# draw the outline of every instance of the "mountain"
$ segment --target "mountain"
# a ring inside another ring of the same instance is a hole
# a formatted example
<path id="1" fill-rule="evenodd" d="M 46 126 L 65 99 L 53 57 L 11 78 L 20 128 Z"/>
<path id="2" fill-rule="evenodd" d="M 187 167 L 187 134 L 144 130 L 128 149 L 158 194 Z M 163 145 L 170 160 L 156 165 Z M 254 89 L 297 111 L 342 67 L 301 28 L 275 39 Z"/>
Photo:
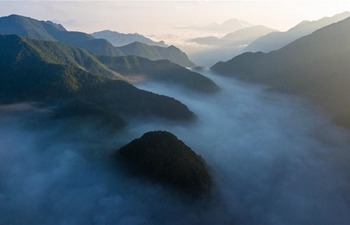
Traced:
<path id="1" fill-rule="evenodd" d="M 273 89 L 290 93 L 301 94 L 309 97 L 336 115 L 337 122 L 345 126 L 350 119 L 350 88 L 350 31 L 350 17 L 340 22 L 322 28 L 307 36 L 301 38 L 295 41 L 279 50 L 271 52 L 267 54 L 261 53 L 246 53 L 236 57 L 226 62 L 219 62 L 210 69 L 216 72 L 224 75 L 236 77 L 247 81 L 263 83 L 271 85 Z"/>
<path id="2" fill-rule="evenodd" d="M 14 34 L 33 39 L 52 41 L 58 41 L 71 46 L 79 47 L 92 52 L 98 55 L 117 56 L 130 55 L 135 55 L 148 58 L 152 60 L 167 59 L 186 67 L 191 67 L 196 66 L 188 58 L 186 54 L 177 48 L 173 46 L 167 48 L 155 46 L 149 46 L 145 44 L 139 45 L 134 43 L 120 48 L 115 47 L 108 41 L 104 39 L 96 39 L 90 35 L 82 32 L 68 31 L 61 25 L 48 21 L 40 21 L 27 17 L 16 15 L 11 15 L 9 16 L 0 18 L 0 34 Z M 129 54 L 134 53 L 136 54 Z"/>
<path id="3" fill-rule="evenodd" d="M 249 23 L 242 20 L 236 19 L 231 19 L 226 21 L 225 21 L 221 24 L 215 22 L 204 26 L 198 27 L 199 26 L 180 27 L 175 27 L 178 29 L 187 29 L 203 31 L 209 31 L 223 33 L 227 33 L 237 31 L 237 30 L 252 26 L 254 26 L 253 25 Z"/>
<path id="4" fill-rule="evenodd" d="M 190 42 L 194 42 L 200 44 L 206 45 L 223 46 L 235 46 L 246 45 L 252 42 L 258 38 L 274 31 L 273 29 L 268 28 L 264 26 L 259 25 L 257 26 L 253 26 L 245 28 L 243 28 L 234 32 L 228 34 L 221 38 L 217 38 L 212 36 L 191 39 Z"/>
<path id="5" fill-rule="evenodd" d="M 124 46 L 118 48 L 126 55 L 133 55 L 142 57 L 147 58 L 151 60 L 156 60 L 167 59 L 173 62 L 183 66 L 186 67 L 194 67 L 195 65 L 194 63 L 190 61 L 186 54 L 179 49 L 174 46 L 173 45 L 166 48 L 155 46 L 151 46 L 138 42 L 134 42 L 134 43 Z"/>
<path id="6" fill-rule="evenodd" d="M 140 138 L 134 140 L 119 150 L 115 155 L 116 160 L 121 162 L 128 172 L 134 175 L 142 178 L 146 178 L 153 182 L 157 182 L 169 186 L 196 197 L 200 197 L 209 194 L 212 185 L 212 181 L 206 166 L 205 161 L 190 148 L 186 145 L 173 134 L 165 131 L 154 131 L 146 133 Z"/>
<path id="7" fill-rule="evenodd" d="M 16 15 L 11 15 L 9 16 L 0 18 L 0 34 L 15 34 L 32 39 L 44 40 L 51 41 L 57 41 L 73 46 L 83 48 L 94 53 L 99 54 L 113 56 L 120 56 L 124 55 L 121 51 L 116 48 L 110 43 L 103 39 L 96 39 L 92 36 L 88 34 L 80 32 L 67 31 L 63 26 L 49 21 L 40 21 L 27 17 Z"/>
<path id="8" fill-rule="evenodd" d="M 136 42 L 138 42 L 153 46 L 165 47 L 169 47 L 162 41 L 156 42 L 142 35 L 136 33 L 132 34 L 125 34 L 114 31 L 106 30 L 102 30 L 104 31 L 95 32 L 90 35 L 94 36 L 92 37 L 105 39 L 107 40 L 115 46 L 123 46 Z"/>
<path id="9" fill-rule="evenodd" d="M 294 41 L 301 37 L 308 35 L 317 30 L 321 28 L 340 21 L 345 19 L 350 16 L 350 12 L 343 12 L 345 13 L 338 14 L 332 17 L 325 17 L 319 20 L 315 21 L 304 21 L 300 23 L 296 26 L 285 32 L 276 32 L 268 34 L 256 40 L 249 45 L 244 49 L 244 52 L 256 52 L 261 51 L 266 53 L 275 50 L 279 49 Z"/>
<path id="10" fill-rule="evenodd" d="M 33 41 L 16 35 L 0 35 L 0 103 L 5 104 L 21 102 L 42 102 L 49 106 L 56 108 L 55 112 L 61 117 L 65 115 L 69 117 L 76 115 L 81 115 L 97 117 L 105 121 L 118 122 L 117 126 L 122 127 L 123 123 L 120 122 L 131 117 L 159 117 L 174 120 L 192 120 L 195 116 L 187 107 L 180 102 L 174 99 L 138 89 L 125 81 L 112 79 L 105 76 L 92 73 L 88 71 L 67 59 L 68 64 L 64 64 L 66 59 L 63 59 L 59 62 L 51 62 L 51 56 L 55 54 L 55 50 L 50 54 L 48 48 L 46 53 L 41 52 L 41 50 L 32 45 Z"/>
<path id="11" fill-rule="evenodd" d="M 130 81 L 138 81 L 153 80 L 157 81 L 164 82 L 170 85 L 176 85 L 185 87 L 189 90 L 204 93 L 215 93 L 221 89 L 210 79 L 198 73 L 189 70 L 183 67 L 168 60 L 164 60 L 152 61 L 148 59 L 140 57 L 134 56 L 115 57 L 101 56 L 97 56 L 100 62 L 111 70 L 123 75 L 122 76 L 126 79 Z"/>

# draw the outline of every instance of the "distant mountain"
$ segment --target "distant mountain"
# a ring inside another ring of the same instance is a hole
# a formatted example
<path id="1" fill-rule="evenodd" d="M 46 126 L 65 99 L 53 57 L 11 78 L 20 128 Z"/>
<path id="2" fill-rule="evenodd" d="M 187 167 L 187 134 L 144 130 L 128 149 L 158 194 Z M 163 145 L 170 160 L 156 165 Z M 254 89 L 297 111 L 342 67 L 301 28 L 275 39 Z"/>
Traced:
<path id="1" fill-rule="evenodd" d="M 160 183 L 166 186 L 171 187 L 194 197 L 203 197 L 207 196 L 212 188 L 212 180 L 210 176 L 204 160 L 189 147 L 171 133 L 164 131 L 155 131 L 145 133 L 142 137 L 134 140 L 119 150 L 114 156 L 117 162 L 123 166 L 127 172 L 135 176 L 148 179 L 152 182 Z"/>
<path id="2" fill-rule="evenodd" d="M 148 58 L 152 60 L 167 59 L 186 67 L 191 67 L 195 66 L 188 58 L 185 53 L 173 46 L 167 48 L 155 46 L 149 46 L 143 43 L 141 48 L 138 44 L 132 44 L 119 48 L 115 47 L 108 41 L 104 39 L 96 39 L 92 36 L 88 34 L 80 32 L 67 31 L 63 26 L 49 21 L 40 21 L 27 17 L 16 15 L 11 15 L 9 16 L 0 18 L 0 34 L 14 34 L 33 39 L 52 41 L 58 41 L 68 45 L 82 48 L 92 52 L 98 55 L 117 56 L 130 55 L 131 51 L 135 55 Z M 151 53 L 155 50 L 158 54 Z M 124 51 L 126 51 L 124 55 Z"/>
<path id="3" fill-rule="evenodd" d="M 204 45 L 223 46 L 235 46 L 246 45 L 252 42 L 258 38 L 274 31 L 276 31 L 275 30 L 262 26 L 258 25 L 260 26 L 253 26 L 245 28 L 243 28 L 234 32 L 228 34 L 221 38 L 217 38 L 212 36 L 208 37 L 203 37 L 191 39 L 190 42 L 193 42 Z"/>
<path id="4" fill-rule="evenodd" d="M 221 24 L 215 22 L 201 27 L 194 26 L 186 27 L 175 27 L 178 29 L 188 29 L 197 30 L 210 31 L 222 33 L 227 33 L 237 31 L 237 30 L 252 26 L 254 26 L 253 25 L 247 22 L 237 19 L 231 19 L 226 21 Z"/>
<path id="5" fill-rule="evenodd" d="M 210 79 L 198 73 L 189 70 L 183 67 L 168 60 L 164 60 L 152 61 L 148 59 L 134 56 L 114 57 L 102 56 L 98 56 L 99 61 L 111 70 L 123 75 L 124 78 L 131 81 L 146 80 L 154 80 L 158 81 L 165 82 L 171 85 L 180 85 L 190 90 L 198 92 L 207 93 L 213 93 L 218 92 L 220 88 Z"/>
<path id="6" fill-rule="evenodd" d="M 174 46 L 173 45 L 166 48 L 155 46 L 151 46 L 138 42 L 134 42 L 134 43 L 124 46 L 118 48 L 126 55 L 133 55 L 142 57 L 147 58 L 151 60 L 156 60 L 167 59 L 173 62 L 186 67 L 194 67 L 195 65 L 194 63 L 190 61 L 186 54 L 179 49 Z"/>
<path id="7" fill-rule="evenodd" d="M 136 33 L 132 34 L 125 34 L 114 31 L 106 30 L 102 30 L 104 31 L 95 32 L 91 34 L 93 37 L 98 38 L 102 38 L 107 40 L 117 47 L 123 46 L 136 42 L 138 42 L 153 46 L 165 47 L 169 47 L 162 41 L 156 42 L 142 35 Z"/>
<path id="8" fill-rule="evenodd" d="M 283 47 L 301 37 L 308 35 L 317 30 L 321 28 L 348 18 L 350 16 L 350 12 L 344 12 L 344 13 L 336 15 L 332 17 L 325 17 L 319 20 L 315 21 L 304 21 L 300 23 L 296 26 L 285 32 L 276 32 L 268 34 L 256 40 L 246 47 L 243 51 L 246 52 L 256 52 L 261 51 L 266 53 L 275 50 L 279 49 Z"/>
<path id="9" fill-rule="evenodd" d="M 135 116 L 142 117 L 160 117 L 174 120 L 190 120 L 194 118 L 194 114 L 184 105 L 175 99 L 140 90 L 124 81 L 111 79 L 105 76 L 90 73 L 70 59 L 62 59 L 58 62 L 51 61 L 56 49 L 53 49 L 53 54 L 44 53 L 39 49 L 32 45 L 32 41 L 16 35 L 0 35 L 0 103 L 32 102 L 30 101 L 42 102 L 50 106 L 55 106 L 59 117 L 79 115 L 90 116 L 96 117 L 100 119 L 114 122 L 118 128 L 124 125 L 123 119 Z"/>
<path id="10" fill-rule="evenodd" d="M 350 87 L 350 77 L 349 73 L 350 69 L 350 17 L 340 22 L 322 28 L 307 36 L 301 38 L 295 41 L 279 50 L 267 54 L 261 53 L 246 53 L 236 57 L 226 62 L 219 62 L 210 69 L 216 72 L 225 75 L 239 78 L 247 81 L 263 83 L 271 85 L 273 89 L 290 93 L 302 94 L 314 100 L 335 114 L 337 119 L 336 121 L 343 126 L 350 125 Z"/>

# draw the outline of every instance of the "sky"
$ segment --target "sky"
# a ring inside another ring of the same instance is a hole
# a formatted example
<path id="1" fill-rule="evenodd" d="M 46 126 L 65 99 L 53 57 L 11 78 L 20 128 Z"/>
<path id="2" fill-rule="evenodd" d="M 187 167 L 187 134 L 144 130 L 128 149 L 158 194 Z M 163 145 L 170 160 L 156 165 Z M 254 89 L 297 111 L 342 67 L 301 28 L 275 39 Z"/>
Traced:
<path id="1" fill-rule="evenodd" d="M 63 25 L 67 30 L 91 33 L 103 30 L 111 30 L 123 33 L 138 33 L 157 41 L 164 41 L 169 45 L 174 45 L 190 55 L 200 53 L 205 47 L 188 41 L 193 38 L 209 36 L 222 37 L 227 33 L 216 33 L 212 31 L 175 29 L 180 27 L 197 26 L 204 26 L 215 22 L 221 24 L 227 20 L 235 18 L 257 25 L 263 25 L 279 31 L 286 31 L 304 20 L 317 20 L 326 16 L 330 17 L 345 11 L 350 11 L 350 0 L 325 0 L 321 1 L 309 0 L 282 0 L 228 1 L 211 0 L 203 1 L 165 1 L 161 0 L 151 1 L 147 0 L 129 1 L 59 1 L 55 0 L 45 1 L 40 0 L 30 1 L 13 0 L 9 1 L 0 0 L 0 16 L 7 16 L 11 14 L 18 14 L 40 20 L 50 20 Z M 233 54 L 229 54 L 230 59 Z"/>
<path id="2" fill-rule="evenodd" d="M 196 25 L 200 26 L 216 22 L 221 23 L 228 19 L 237 18 L 255 24 L 263 25 L 283 31 L 288 29 L 294 26 L 303 20 L 316 20 L 326 16 L 331 16 L 346 11 L 350 11 L 350 1 L 341 0 L 323 1 L 307 0 L 297 1 L 293 0 L 271 1 L 219 1 L 215 0 L 207 1 L 149 1 L 145 0 L 139 1 L 60 1 L 53 0 L 49 1 L 0 1 L 0 16 L 4 16 L 12 14 L 18 14 L 27 16 L 42 20 L 53 20 L 62 23 L 67 29 L 88 32 L 88 33 L 104 29 L 108 29 L 126 33 L 133 33 L 137 32 L 146 35 L 148 35 L 171 32 L 171 28 L 181 26 Z"/>

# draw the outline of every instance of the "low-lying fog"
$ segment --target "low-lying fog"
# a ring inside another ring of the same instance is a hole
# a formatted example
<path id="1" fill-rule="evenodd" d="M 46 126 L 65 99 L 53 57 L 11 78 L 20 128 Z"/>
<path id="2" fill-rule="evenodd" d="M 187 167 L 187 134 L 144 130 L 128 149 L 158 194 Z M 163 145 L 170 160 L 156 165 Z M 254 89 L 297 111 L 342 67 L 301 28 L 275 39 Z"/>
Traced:
<path id="1" fill-rule="evenodd" d="M 72 121 L 45 122 L 46 115 L 50 111 L 26 105 L 4 106 L 0 108 L 0 224 L 184 224 L 347 224 L 350 220 L 350 172 L 349 133 L 331 124 L 330 117 L 321 113 L 315 106 L 299 98 L 264 91 L 266 87 L 251 85 L 206 73 L 211 78 L 223 89 L 218 95 L 212 96 L 193 94 L 155 83 L 138 84 L 140 88 L 177 98 L 188 106 L 199 117 L 197 122 L 186 126 L 179 124 L 166 124 L 160 121 L 132 121 L 127 129 L 120 133 L 112 134 L 95 124 L 81 125 Z M 146 184 L 118 173 L 108 159 L 113 150 L 151 130 L 168 130 L 176 135 L 207 161 L 216 184 L 217 195 L 212 202 L 204 202 L 192 203 L 158 186 Z"/>

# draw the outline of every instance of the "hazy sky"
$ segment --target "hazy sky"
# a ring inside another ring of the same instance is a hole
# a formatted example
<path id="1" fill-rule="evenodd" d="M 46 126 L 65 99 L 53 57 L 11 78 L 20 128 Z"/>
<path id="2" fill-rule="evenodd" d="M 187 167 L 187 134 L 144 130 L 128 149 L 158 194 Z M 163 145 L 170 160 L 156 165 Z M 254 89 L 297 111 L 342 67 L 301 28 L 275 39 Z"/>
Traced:
<path id="1" fill-rule="evenodd" d="M 346 11 L 350 11 L 350 1 L 340 0 L 331 0 L 323 1 L 305 0 L 297 1 L 293 0 L 271 1 L 217 1 L 213 0 L 209 1 L 149 1 L 145 0 L 139 1 L 58 1 L 54 0 L 48 1 L 0 1 L 0 16 L 5 16 L 11 14 L 19 14 L 28 16 L 42 20 L 53 20 L 61 22 L 64 26 L 70 30 L 78 30 L 86 32 L 91 32 L 104 29 L 109 29 L 124 32 L 138 32 L 146 35 L 164 33 L 162 34 L 171 33 L 170 28 L 175 26 L 194 25 L 205 25 L 209 23 L 216 22 L 221 23 L 228 19 L 235 18 L 241 19 L 254 24 L 259 24 L 282 30 L 286 30 L 303 20 L 314 20 Z"/>

